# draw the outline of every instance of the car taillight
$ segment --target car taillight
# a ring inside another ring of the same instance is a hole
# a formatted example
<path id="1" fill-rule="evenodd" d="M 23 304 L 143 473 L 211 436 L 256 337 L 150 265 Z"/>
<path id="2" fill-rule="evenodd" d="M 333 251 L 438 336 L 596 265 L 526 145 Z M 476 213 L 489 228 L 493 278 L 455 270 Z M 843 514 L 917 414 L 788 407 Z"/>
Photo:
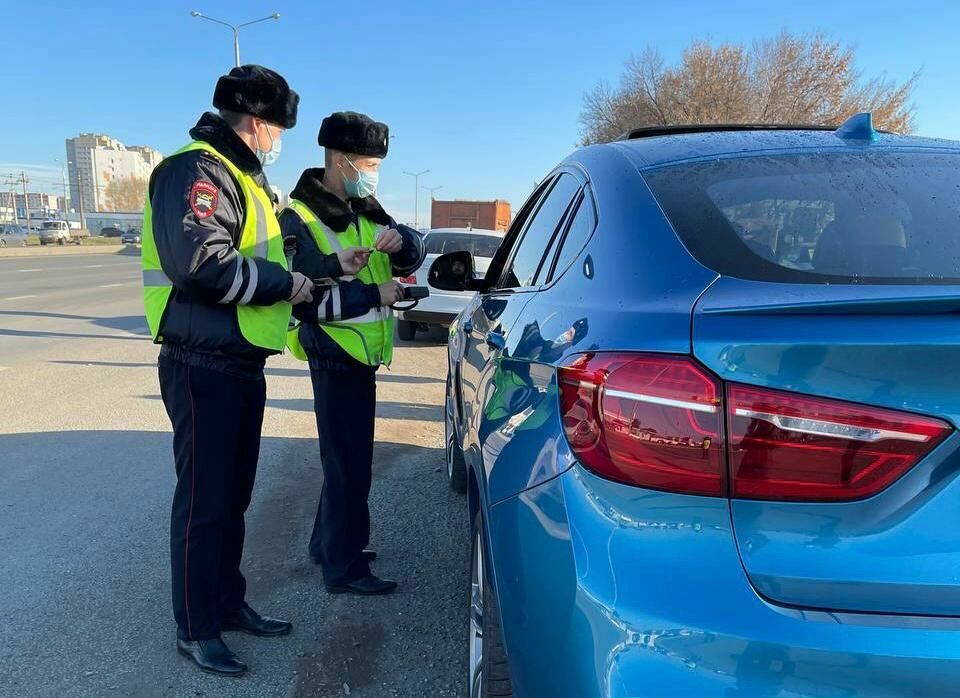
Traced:
<path id="1" fill-rule="evenodd" d="M 399 281 L 404 284 L 416 285 L 417 281 L 416 275 L 410 275 L 412 276 L 400 277 Z"/>
<path id="2" fill-rule="evenodd" d="M 847 501 L 872 496 L 892 484 L 951 434 L 952 426 L 939 419 L 838 401 L 728 383 L 723 401 L 723 384 L 689 357 L 644 354 L 598 353 L 577 355 L 558 371 L 561 417 L 567 441 L 583 466 L 605 478 L 642 487 L 688 494 L 785 501 Z"/>
<path id="3" fill-rule="evenodd" d="M 898 479 L 938 445 L 952 430 L 951 426 L 938 419 L 842 402 L 732 384 L 727 389 L 727 407 L 729 423 L 729 458 L 733 484 L 732 495 L 739 498 L 811 501 L 840 501 L 864 498 L 876 494 Z"/>
<path id="4" fill-rule="evenodd" d="M 693 494 L 721 496 L 725 493 L 719 383 L 691 360 L 666 356 L 598 353 L 579 356 L 571 363 L 559 370 L 559 388 L 563 426 L 570 445 L 583 465 L 603 477 L 641 487 Z"/>

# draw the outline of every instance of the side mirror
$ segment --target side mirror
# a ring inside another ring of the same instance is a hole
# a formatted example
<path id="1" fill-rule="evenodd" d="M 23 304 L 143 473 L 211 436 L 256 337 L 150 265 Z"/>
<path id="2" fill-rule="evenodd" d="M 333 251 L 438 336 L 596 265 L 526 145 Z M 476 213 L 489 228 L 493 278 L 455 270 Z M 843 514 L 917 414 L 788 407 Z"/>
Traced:
<path id="1" fill-rule="evenodd" d="M 478 290 L 479 284 L 475 281 L 474 263 L 471 253 L 467 251 L 459 251 L 441 255 L 432 263 L 428 277 L 430 285 L 440 290 L 453 291 L 465 291 Z"/>

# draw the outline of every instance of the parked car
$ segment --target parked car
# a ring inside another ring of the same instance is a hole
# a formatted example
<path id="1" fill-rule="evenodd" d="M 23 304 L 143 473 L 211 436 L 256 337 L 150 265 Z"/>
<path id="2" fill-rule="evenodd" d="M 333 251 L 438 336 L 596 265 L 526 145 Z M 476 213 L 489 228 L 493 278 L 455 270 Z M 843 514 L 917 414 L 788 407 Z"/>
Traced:
<path id="1" fill-rule="evenodd" d="M 122 244 L 134 244 L 138 245 L 141 244 L 141 232 L 132 228 L 121 234 L 121 240 Z"/>
<path id="2" fill-rule="evenodd" d="M 547 176 L 521 210 L 484 276 L 472 275 L 468 252 L 440 256 L 429 271 L 434 288 L 478 292 L 451 328 L 445 414 L 450 485 L 466 491 L 472 538 L 469 631 L 470 696 L 572 696 L 947 695 L 960 678 L 960 528 L 956 524 L 960 501 L 960 242 L 960 143 L 880 133 L 860 114 L 837 130 L 707 126 L 638 130 L 625 140 L 578 150 Z"/>
<path id="3" fill-rule="evenodd" d="M 122 229 L 112 226 L 106 226 L 101 229 L 100 236 L 110 238 L 117 237 L 122 237 L 124 233 Z"/>
<path id="4" fill-rule="evenodd" d="M 27 246 L 27 234 L 25 230 L 17 224 L 11 223 L 0 224 L 0 248 L 8 247 L 23 246 Z"/>
<path id="5" fill-rule="evenodd" d="M 490 261 L 503 239 L 503 234 L 492 230 L 443 228 L 428 231 L 424 238 L 426 257 L 419 273 L 400 280 L 407 285 L 430 285 L 425 272 L 439 255 L 454 251 L 469 251 L 473 257 L 477 272 L 485 272 Z M 399 337 L 405 340 L 414 340 L 418 330 L 427 330 L 431 327 L 448 327 L 456 317 L 466 306 L 473 292 L 444 291 L 430 287 L 430 296 L 420 301 L 413 310 L 398 312 L 397 328 Z"/>
<path id="6" fill-rule="evenodd" d="M 62 245 L 69 243 L 81 244 L 82 238 L 78 231 L 71 231 L 69 224 L 65 221 L 45 221 L 40 228 L 39 233 L 39 240 L 41 245 L 55 244 Z"/>

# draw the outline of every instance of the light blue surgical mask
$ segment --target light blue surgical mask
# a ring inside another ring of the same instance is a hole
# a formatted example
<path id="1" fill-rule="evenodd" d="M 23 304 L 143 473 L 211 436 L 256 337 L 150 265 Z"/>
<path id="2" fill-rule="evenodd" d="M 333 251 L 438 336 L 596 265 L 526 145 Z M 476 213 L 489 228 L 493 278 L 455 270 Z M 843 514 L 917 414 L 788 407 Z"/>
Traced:
<path id="1" fill-rule="evenodd" d="M 347 158 L 345 158 L 357 174 L 357 180 L 352 180 L 342 174 L 347 195 L 351 198 L 365 198 L 376 194 L 379 178 L 378 172 L 371 172 L 360 170 Z"/>
<path id="2" fill-rule="evenodd" d="M 279 136 L 272 137 L 272 143 L 270 149 L 266 151 L 261 149 L 258 137 L 254 131 L 256 146 L 256 155 L 262 166 L 268 166 L 274 164 L 279 158 L 281 151 L 282 142 Z M 269 134 L 270 128 L 268 124 L 267 130 Z"/>

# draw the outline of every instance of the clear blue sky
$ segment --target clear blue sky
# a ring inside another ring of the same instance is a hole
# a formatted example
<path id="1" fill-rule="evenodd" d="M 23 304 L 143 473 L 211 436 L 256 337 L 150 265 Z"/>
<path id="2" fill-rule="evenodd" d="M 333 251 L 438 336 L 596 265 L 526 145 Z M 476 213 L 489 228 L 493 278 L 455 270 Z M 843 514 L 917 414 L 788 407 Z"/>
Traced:
<path id="1" fill-rule="evenodd" d="M 302 95 L 299 126 L 285 135 L 282 159 L 270 171 L 271 181 L 289 191 L 302 168 L 320 161 L 315 139 L 321 118 L 333 110 L 354 109 L 388 122 L 395 137 L 381 175 L 381 199 L 397 219 L 412 219 L 413 181 L 401 172 L 431 169 L 421 183 L 444 186 L 438 197 L 508 199 L 516 209 L 539 178 L 576 146 L 582 94 L 601 80 L 616 82 L 625 59 L 652 44 L 672 63 L 692 39 L 748 42 L 785 28 L 798 33 L 821 30 L 858 49 L 858 67 L 868 75 L 883 73 L 902 81 L 918 68 L 924 70 L 915 96 L 919 134 L 960 138 L 960 99 L 955 70 L 960 64 L 960 3 L 919 0 L 913 3 L 809 0 L 799 4 L 738 0 L 580 2 L 515 0 L 462 3 L 450 0 L 339 2 L 321 0 L 237 2 L 215 0 L 74 3 L 28 0 L 4 9 L 2 31 L 5 58 L 0 80 L 5 127 L 0 154 L 0 176 L 23 165 L 50 167 L 64 155 L 64 139 L 81 131 L 105 132 L 129 144 L 148 144 L 168 154 L 188 140 L 186 131 L 209 105 L 216 78 L 232 66 L 232 36 L 228 29 L 188 16 L 191 9 L 239 23 L 279 10 L 282 19 L 248 28 L 241 35 L 241 59 L 278 69 Z M 36 182 L 49 191 L 60 178 L 57 169 L 32 170 Z"/>

